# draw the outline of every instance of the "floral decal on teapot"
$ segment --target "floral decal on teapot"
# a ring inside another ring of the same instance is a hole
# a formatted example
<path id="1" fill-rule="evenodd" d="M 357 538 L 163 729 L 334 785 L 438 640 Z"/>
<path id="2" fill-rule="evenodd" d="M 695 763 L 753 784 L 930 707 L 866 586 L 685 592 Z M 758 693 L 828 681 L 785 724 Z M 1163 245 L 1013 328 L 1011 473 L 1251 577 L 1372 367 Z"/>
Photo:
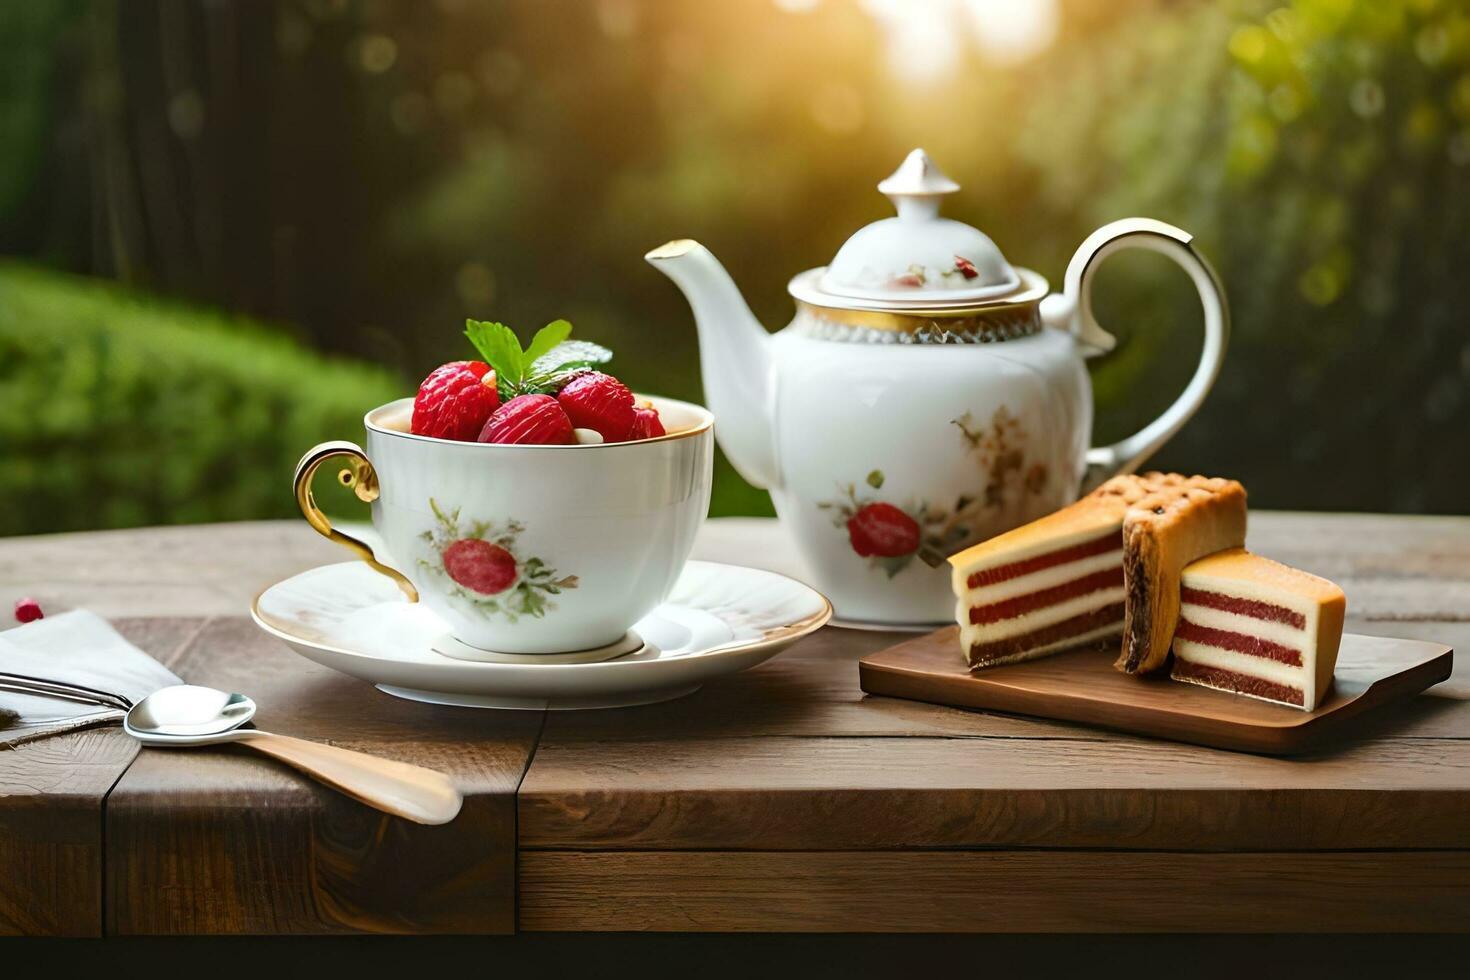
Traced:
<path id="1" fill-rule="evenodd" d="M 883 471 L 872 470 L 860 486 L 854 483 L 839 486 L 840 498 L 817 503 L 819 508 L 830 512 L 835 527 L 846 531 L 853 551 L 893 578 L 917 557 L 936 567 L 950 554 L 975 540 L 991 517 L 1028 497 L 1044 492 L 1050 472 L 1044 463 L 1027 464 L 1025 455 L 1026 435 L 1020 419 L 1003 406 L 995 410 L 988 425 L 978 424 L 969 412 L 950 422 L 958 428 L 969 453 L 975 458 L 986 482 L 974 495 L 962 495 L 949 508 L 937 507 L 926 501 L 910 501 L 901 506 L 877 496 L 887 480 Z"/>
<path id="2" fill-rule="evenodd" d="M 578 586 L 577 575 L 562 576 L 539 557 L 518 558 L 517 539 L 526 526 L 513 518 L 500 524 L 478 520 L 462 525 L 459 507 L 447 512 L 431 497 L 428 502 L 435 517 L 435 528 L 420 534 L 438 560 L 419 559 L 417 565 L 427 573 L 453 582 L 448 594 L 465 600 L 486 616 L 500 616 L 513 623 L 523 616 L 541 618 L 557 607 L 549 597 Z"/>

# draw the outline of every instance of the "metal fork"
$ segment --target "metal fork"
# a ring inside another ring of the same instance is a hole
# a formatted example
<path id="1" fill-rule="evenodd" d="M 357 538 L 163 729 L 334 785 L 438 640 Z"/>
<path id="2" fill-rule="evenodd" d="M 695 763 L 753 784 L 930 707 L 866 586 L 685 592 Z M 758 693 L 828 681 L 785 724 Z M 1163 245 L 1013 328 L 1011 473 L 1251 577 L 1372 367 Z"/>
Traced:
<path id="1" fill-rule="evenodd" d="M 124 696 L 77 684 L 0 671 L 0 690 L 58 698 L 114 708 L 125 712 L 132 707 L 132 702 Z"/>

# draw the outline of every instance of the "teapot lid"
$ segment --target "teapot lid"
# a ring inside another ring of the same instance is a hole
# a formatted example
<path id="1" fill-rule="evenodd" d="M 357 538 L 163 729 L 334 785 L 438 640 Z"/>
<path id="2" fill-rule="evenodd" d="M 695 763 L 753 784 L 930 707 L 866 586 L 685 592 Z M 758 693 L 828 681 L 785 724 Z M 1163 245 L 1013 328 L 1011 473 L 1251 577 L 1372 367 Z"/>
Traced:
<path id="1" fill-rule="evenodd" d="M 896 171 L 877 186 L 893 201 L 898 215 L 869 224 L 852 235 L 838 251 L 829 266 L 796 276 L 790 289 L 797 298 L 829 306 L 881 304 L 883 308 L 920 307 L 954 307 L 997 299 L 1017 291 L 1023 280 L 988 236 L 968 224 L 938 216 L 942 197 L 959 190 L 959 185 L 941 171 L 921 148 L 912 151 Z"/>

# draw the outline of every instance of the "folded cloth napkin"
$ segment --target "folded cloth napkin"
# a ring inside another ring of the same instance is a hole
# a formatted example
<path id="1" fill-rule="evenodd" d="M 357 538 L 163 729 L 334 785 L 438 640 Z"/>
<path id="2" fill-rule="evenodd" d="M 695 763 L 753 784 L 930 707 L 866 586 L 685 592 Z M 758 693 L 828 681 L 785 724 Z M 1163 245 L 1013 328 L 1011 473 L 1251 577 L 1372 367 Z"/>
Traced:
<path id="1" fill-rule="evenodd" d="M 118 695 L 134 703 L 162 687 L 182 683 L 177 676 L 121 636 L 103 619 L 85 610 L 75 610 L 0 632 L 0 674 L 14 674 L 79 686 Z M 116 707 L 92 705 L 73 700 L 0 690 L 0 749 L 48 735 L 91 726 L 120 722 L 124 712 Z"/>

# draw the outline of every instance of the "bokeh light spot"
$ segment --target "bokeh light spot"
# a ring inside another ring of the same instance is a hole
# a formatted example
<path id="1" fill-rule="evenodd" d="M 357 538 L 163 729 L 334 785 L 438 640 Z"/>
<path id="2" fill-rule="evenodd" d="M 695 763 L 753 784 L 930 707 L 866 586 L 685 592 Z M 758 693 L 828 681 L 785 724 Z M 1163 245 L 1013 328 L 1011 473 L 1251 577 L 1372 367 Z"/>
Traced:
<path id="1" fill-rule="evenodd" d="M 356 44 L 356 60 L 362 70 L 371 74 L 380 74 L 391 69 L 397 60 L 398 50 L 396 42 L 386 35 L 375 34 L 361 37 Z"/>
<path id="2" fill-rule="evenodd" d="M 1380 114 L 1385 107 L 1386 99 L 1382 86 L 1375 79 L 1363 78 L 1354 83 L 1349 93 L 1349 105 L 1353 112 L 1364 119 L 1370 119 Z"/>
<path id="3" fill-rule="evenodd" d="M 390 106 L 390 117 L 395 128 L 401 135 L 412 136 L 420 132 L 428 122 L 431 110 L 431 103 L 424 94 L 416 92 L 406 92 L 395 97 Z"/>
<path id="4" fill-rule="evenodd" d="M 455 288 L 464 306 L 469 310 L 482 309 L 489 305 L 494 299 L 496 282 L 493 272 L 483 261 L 469 261 L 462 264 L 458 269 L 455 276 Z"/>
<path id="5" fill-rule="evenodd" d="M 1258 25 L 1251 24 L 1239 27 L 1233 33 L 1228 43 L 1229 52 L 1238 60 L 1249 65 L 1257 64 L 1264 59 L 1270 44 L 1270 37 L 1267 31 Z"/>
<path id="6" fill-rule="evenodd" d="M 1327 263 L 1316 263 L 1307 269 L 1299 278 L 1298 285 L 1301 295 L 1309 302 L 1317 306 L 1327 306 L 1339 296 L 1342 285 L 1335 271 Z"/>
<path id="7" fill-rule="evenodd" d="M 310 45 L 314 33 L 311 22 L 294 9 L 284 8 L 276 23 L 276 41 L 277 49 L 282 55 L 293 58 L 303 55 Z"/>
<path id="8" fill-rule="evenodd" d="M 193 140 L 199 136 L 203 128 L 205 117 L 205 106 L 202 98 L 196 90 L 189 89 L 172 96 L 167 109 L 167 116 L 171 130 L 182 140 Z"/>
<path id="9" fill-rule="evenodd" d="M 638 8 L 629 0 L 598 0 L 595 10 L 598 25 L 606 37 L 617 39 L 625 39 L 632 36 L 637 29 L 638 17 Z"/>
<path id="10" fill-rule="evenodd" d="M 477 61 L 476 70 L 480 82 L 491 96 L 502 98 L 506 97 L 514 92 L 522 74 L 521 62 L 513 52 L 502 48 L 496 48 L 484 52 Z"/>

